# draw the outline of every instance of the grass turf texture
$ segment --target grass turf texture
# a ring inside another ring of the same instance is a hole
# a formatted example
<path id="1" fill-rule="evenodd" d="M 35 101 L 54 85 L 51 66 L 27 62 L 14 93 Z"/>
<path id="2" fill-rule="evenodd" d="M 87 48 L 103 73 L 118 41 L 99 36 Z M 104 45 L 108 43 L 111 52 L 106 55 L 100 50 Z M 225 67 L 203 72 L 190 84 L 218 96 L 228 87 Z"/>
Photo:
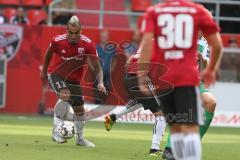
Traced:
<path id="1" fill-rule="evenodd" d="M 51 140 L 52 119 L 49 117 L 27 116 L 28 117 L 6 115 L 0 114 L 0 160 L 77 160 L 150 160 L 154 160 L 158 158 L 149 158 L 148 153 L 151 141 L 152 125 L 136 124 L 126 124 L 120 123 L 113 127 L 113 131 L 106 132 L 102 122 L 87 122 L 85 130 L 85 137 L 92 141 L 96 144 L 97 148 L 86 148 L 75 145 L 74 137 L 65 144 L 57 144 Z M 240 160 L 240 129 L 228 128 L 210 128 L 203 140 L 203 160 L 222 160 L 231 159 Z M 161 147 L 166 143 L 166 134 L 164 135 Z"/>

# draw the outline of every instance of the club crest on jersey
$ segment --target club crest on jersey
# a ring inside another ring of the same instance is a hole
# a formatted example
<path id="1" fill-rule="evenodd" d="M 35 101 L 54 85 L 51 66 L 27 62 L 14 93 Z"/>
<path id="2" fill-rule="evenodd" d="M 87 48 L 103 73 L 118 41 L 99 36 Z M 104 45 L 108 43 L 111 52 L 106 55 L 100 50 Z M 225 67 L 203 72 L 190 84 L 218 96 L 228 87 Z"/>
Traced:
<path id="1" fill-rule="evenodd" d="M 64 50 L 63 48 L 61 51 L 62 54 L 65 54 L 66 52 L 65 48 Z"/>
<path id="2" fill-rule="evenodd" d="M 23 34 L 23 28 L 21 26 L 9 25 L 0 25 L 0 55 L 3 54 L 5 54 L 7 56 L 8 60 L 12 59 L 16 54 L 20 46 Z"/>
<path id="3" fill-rule="evenodd" d="M 84 48 L 80 47 L 79 49 L 78 47 L 78 52 L 79 54 L 83 54 L 85 50 Z"/>

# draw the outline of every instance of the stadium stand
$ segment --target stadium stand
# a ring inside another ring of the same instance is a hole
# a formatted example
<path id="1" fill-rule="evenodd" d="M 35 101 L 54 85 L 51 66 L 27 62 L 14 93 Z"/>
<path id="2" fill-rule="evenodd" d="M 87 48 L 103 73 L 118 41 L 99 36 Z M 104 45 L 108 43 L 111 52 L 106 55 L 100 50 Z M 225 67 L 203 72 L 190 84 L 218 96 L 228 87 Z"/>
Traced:
<path id="1" fill-rule="evenodd" d="M 124 15 L 106 15 L 108 14 L 104 15 L 104 26 L 107 27 L 111 27 L 115 28 L 116 27 L 125 28 L 129 28 L 129 25 L 128 16 Z M 124 1 L 107 0 L 105 0 L 105 3 L 104 8 L 107 12 L 108 10 L 115 11 L 124 11 L 126 10 L 125 7 Z M 117 22 L 116 20 L 117 18 Z"/>
<path id="2" fill-rule="evenodd" d="M 62 12 L 57 9 L 57 10 L 53 12 L 53 16 L 52 23 L 58 25 L 65 25 L 70 18 L 74 13 L 72 13 Z M 74 2 L 76 1 L 62 1 L 60 2 L 56 4 L 55 4 L 53 8 L 69 9 L 75 8 L 75 4 Z"/>
<path id="3" fill-rule="evenodd" d="M 0 0 L 0 4 L 5 5 L 21 5 L 20 0 Z"/>
<path id="4" fill-rule="evenodd" d="M 100 8 L 100 1 L 98 0 L 84 1 L 86 0 L 77 0 L 76 3 L 77 10 L 78 9 L 84 9 L 95 10 L 99 10 Z"/>
<path id="5" fill-rule="evenodd" d="M 41 24 L 46 24 L 46 21 L 48 17 L 46 12 L 44 11 L 46 10 L 30 9 L 32 10 L 28 10 L 28 14 L 27 14 L 30 21 L 30 24 L 36 25 Z"/>
<path id="6" fill-rule="evenodd" d="M 90 14 L 82 13 L 78 13 L 77 15 L 81 21 L 83 25 L 84 26 L 97 27 L 99 23 L 99 15 L 97 14 Z M 83 0 L 79 0 L 77 1 L 76 2 L 76 8 L 79 9 L 84 9 L 95 10 L 99 10 L 100 8 L 100 1 L 98 0 L 93 0 L 90 2 L 84 3 L 87 1 Z"/>
<path id="7" fill-rule="evenodd" d="M 104 23 L 103 21 L 104 27 L 112 27 L 125 28 L 129 28 L 129 26 L 128 17 L 125 15 L 109 15 L 105 14 L 104 17 Z M 99 21 L 99 15 L 97 14 L 86 14 L 78 13 L 77 15 L 81 20 L 83 24 L 83 25 L 88 26 L 94 27 L 98 27 Z M 76 2 L 76 8 L 79 9 L 100 10 L 100 1 L 98 0 L 87 1 L 83 0 L 79 0 L 77 1 Z M 124 1 L 106 0 L 105 1 L 104 6 L 104 10 L 107 11 L 125 11 L 125 6 Z M 117 22 L 116 20 L 117 18 Z"/>
<path id="8" fill-rule="evenodd" d="M 23 5 L 26 6 L 43 6 L 43 0 L 22 0 Z"/>
<path id="9" fill-rule="evenodd" d="M 4 8 L 3 13 L 3 15 L 7 18 L 7 22 L 9 22 L 11 17 L 15 15 L 16 13 L 16 9 L 14 8 Z"/>
<path id="10" fill-rule="evenodd" d="M 44 0 L 44 5 L 48 6 L 53 0 Z"/>
<path id="11" fill-rule="evenodd" d="M 131 9 L 133 11 L 137 11 L 141 12 L 146 10 L 150 5 L 151 7 L 152 1 L 153 0 L 132 0 Z"/>

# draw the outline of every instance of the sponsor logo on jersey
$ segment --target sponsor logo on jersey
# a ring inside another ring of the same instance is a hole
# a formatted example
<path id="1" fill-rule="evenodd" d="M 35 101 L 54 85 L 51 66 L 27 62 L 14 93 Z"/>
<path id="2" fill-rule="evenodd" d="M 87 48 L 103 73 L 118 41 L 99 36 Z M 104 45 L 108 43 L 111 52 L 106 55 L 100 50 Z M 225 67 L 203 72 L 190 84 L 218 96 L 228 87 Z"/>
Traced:
<path id="1" fill-rule="evenodd" d="M 61 56 L 61 60 L 62 58 L 64 61 L 75 60 L 79 60 L 77 61 L 82 60 L 83 60 L 83 57 L 77 56 L 67 57 Z"/>

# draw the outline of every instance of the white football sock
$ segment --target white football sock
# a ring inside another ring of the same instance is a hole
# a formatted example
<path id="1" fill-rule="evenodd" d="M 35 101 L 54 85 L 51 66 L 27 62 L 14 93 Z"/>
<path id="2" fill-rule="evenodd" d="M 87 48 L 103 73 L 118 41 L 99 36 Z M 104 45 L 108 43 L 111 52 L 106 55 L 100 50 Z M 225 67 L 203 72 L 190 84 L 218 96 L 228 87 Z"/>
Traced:
<path id="1" fill-rule="evenodd" d="M 67 106 L 70 104 L 67 102 L 63 101 L 59 99 L 55 105 L 54 108 L 54 123 L 55 125 L 59 123 L 63 122 L 64 117 L 67 109 Z"/>
<path id="2" fill-rule="evenodd" d="M 83 130 L 85 123 L 85 121 L 84 114 L 79 115 L 75 114 L 74 117 L 74 123 L 77 136 L 77 138 L 78 140 L 83 139 Z"/>
<path id="3" fill-rule="evenodd" d="M 176 160 L 201 160 L 201 148 L 200 135 L 197 133 L 191 133 L 187 134 L 179 133 L 175 133 L 171 135 L 171 141 L 172 151 L 174 156 Z"/>
<path id="4" fill-rule="evenodd" d="M 72 121 L 73 123 L 74 118 L 74 114 L 72 110 L 71 112 L 71 107 L 70 103 L 67 107 L 66 112 L 64 118 L 64 120 Z"/>
<path id="5" fill-rule="evenodd" d="M 120 112 L 116 113 L 113 113 L 116 115 L 116 119 L 117 119 L 128 113 L 132 112 L 144 106 L 141 105 L 141 104 L 136 101 L 132 99 L 128 101 L 128 102 Z"/>
<path id="6" fill-rule="evenodd" d="M 172 152 L 174 156 L 175 159 L 178 160 L 185 160 L 184 157 L 184 153 L 183 155 L 184 149 L 184 134 L 182 133 L 175 133 L 171 134 L 171 146 Z"/>
<path id="7" fill-rule="evenodd" d="M 153 132 L 152 143 L 151 149 L 155 149 L 158 150 L 160 149 L 160 145 L 161 139 L 164 133 L 166 126 L 166 122 L 164 117 L 162 116 L 158 116 L 156 117 L 155 118 L 155 123 L 153 128 Z"/>
<path id="8" fill-rule="evenodd" d="M 185 134 L 184 143 L 184 154 L 185 160 L 201 160 L 201 144 L 200 135 L 197 133 L 192 133 L 190 134 Z"/>

